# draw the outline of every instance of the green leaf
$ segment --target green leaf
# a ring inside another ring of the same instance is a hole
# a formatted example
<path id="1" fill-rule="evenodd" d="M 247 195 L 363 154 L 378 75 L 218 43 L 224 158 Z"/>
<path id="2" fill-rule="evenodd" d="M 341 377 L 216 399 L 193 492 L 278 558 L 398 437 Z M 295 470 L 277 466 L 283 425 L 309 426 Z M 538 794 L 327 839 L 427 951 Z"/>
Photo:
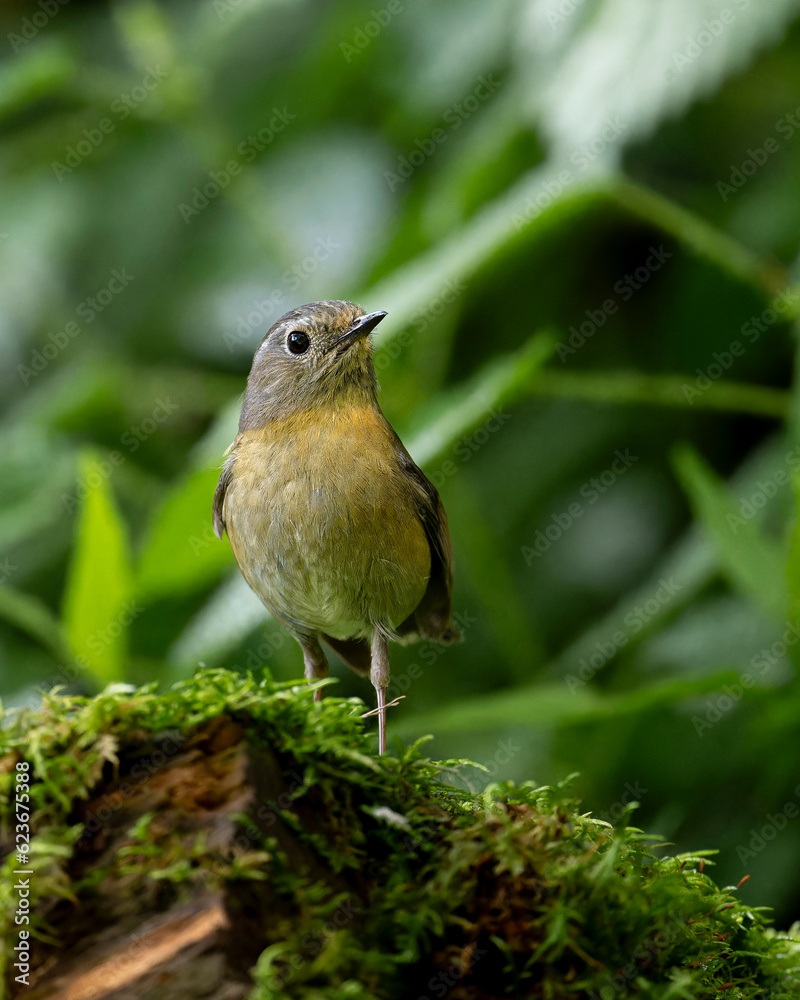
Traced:
<path id="1" fill-rule="evenodd" d="M 279 626 L 275 623 L 262 603 L 250 588 L 241 573 L 237 571 L 221 583 L 186 626 L 168 653 L 168 662 L 180 669 L 194 669 L 201 660 L 207 666 L 215 666 L 221 663 L 243 640 L 260 626 L 271 623 L 272 627 L 267 638 L 277 649 L 280 633 Z"/>
<path id="2" fill-rule="evenodd" d="M 544 647 L 531 618 L 530 609 L 522 599 L 510 567 L 506 561 L 496 557 L 503 546 L 475 496 L 467 489 L 453 490 L 446 502 L 452 523 L 459 526 L 459 557 L 465 557 L 472 586 L 477 594 L 488 624 L 494 634 L 498 649 L 512 668 L 518 682 L 526 682 L 530 679 L 532 671 L 540 666 L 545 658 Z"/>
<path id="3" fill-rule="evenodd" d="M 127 50 L 131 61 L 144 71 L 151 65 L 161 65 L 173 67 L 176 61 L 176 55 L 170 24 L 164 9 L 150 0 L 136 0 L 132 2 L 114 7 L 112 13 L 122 43 Z"/>
<path id="4" fill-rule="evenodd" d="M 529 242 L 544 236 L 550 227 L 558 227 L 605 199 L 605 193 L 584 180 L 565 190 L 531 224 L 526 225 L 524 214 L 529 203 L 550 186 L 558 185 L 559 164 L 546 163 L 532 169 L 500 195 L 482 206 L 469 221 L 437 243 L 435 247 L 420 253 L 356 297 L 357 301 L 375 303 L 390 313 L 391 321 L 380 328 L 375 337 L 375 348 L 383 348 L 409 325 L 416 311 L 425 308 L 439 297 L 449 281 L 460 278 L 465 280 L 478 272 L 497 253 L 516 241 Z"/>
<path id="5" fill-rule="evenodd" d="M 99 463 L 93 453 L 85 451 L 80 460 L 81 480 L 89 486 L 80 511 L 75 548 L 69 569 L 64 602 L 64 626 L 69 643 L 76 657 L 82 658 L 95 678 L 104 684 L 122 679 L 127 647 L 128 626 L 140 610 L 132 601 L 132 577 L 126 531 L 115 504 L 108 479 L 100 476 L 97 471 Z"/>
<path id="6" fill-rule="evenodd" d="M 219 467 L 199 469 L 191 473 L 171 491 L 155 515 L 137 567 L 137 592 L 143 599 L 189 592 L 216 580 L 234 560 L 227 538 L 217 539 L 212 528 L 212 501 L 220 473 Z"/>
<path id="7" fill-rule="evenodd" d="M 599 0 L 591 5 L 573 4 L 569 10 L 558 12 L 557 5 L 533 0 L 521 7 L 522 16 L 516 27 L 515 63 L 503 90 L 481 114 L 479 127 L 472 131 L 429 189 L 427 213 L 443 227 L 449 218 L 458 217 L 463 189 L 497 163 L 497 151 L 511 143 L 520 128 L 536 127 L 550 151 L 545 165 L 550 176 L 538 178 L 530 195 L 542 206 L 569 200 L 589 177 L 608 178 L 617 168 L 626 146 L 719 86 L 766 47 L 776 45 L 798 11 L 798 0 L 779 0 L 766 11 L 748 0 L 728 8 L 720 21 L 721 7 L 712 0 L 679 0 L 666 6 L 638 5 L 627 0 Z M 612 179 L 609 194 L 623 209 L 643 216 L 701 251 L 734 273 L 739 269 L 745 280 L 765 269 L 762 262 L 728 235 L 659 195 Z M 470 242 L 474 226 L 466 225 L 447 253 L 456 256 L 459 242 Z M 545 208 L 532 230 L 550 210 Z"/>
<path id="8" fill-rule="evenodd" d="M 690 376 L 672 375 L 654 375 L 635 372 L 593 371 L 561 371 L 548 369 L 541 372 L 534 385 L 532 394 L 545 397 L 585 400 L 602 403 L 663 406 L 668 407 L 706 409 L 746 413 L 784 419 L 789 412 L 791 397 L 788 391 L 770 387 L 722 380 L 713 384 L 709 391 L 692 398 L 686 390 L 693 388 Z"/>
<path id="9" fill-rule="evenodd" d="M 615 606 L 581 634 L 556 656 L 547 670 L 562 675 L 570 674 L 581 659 L 589 659 L 596 651 L 597 644 L 606 642 L 616 631 L 621 631 L 628 637 L 624 647 L 628 652 L 663 626 L 667 620 L 692 603 L 713 578 L 716 572 L 716 555 L 711 542 L 706 538 L 697 525 L 693 525 L 654 569 L 649 578 L 638 587 L 622 596 Z M 748 458 L 737 471 L 732 481 L 735 488 L 744 493 L 753 493 L 760 478 L 768 477 L 786 451 L 782 439 L 778 435 Z M 644 622 L 641 615 L 641 606 L 650 600 L 666 580 L 677 591 L 674 597 L 664 603 Z M 633 614 L 637 625 L 635 633 L 628 623 Z M 760 524 L 764 511 L 759 509 L 754 520 Z"/>
<path id="10" fill-rule="evenodd" d="M 755 520 L 756 507 L 746 497 L 737 503 L 730 495 L 721 481 L 702 459 L 688 446 L 677 451 L 675 462 L 676 468 L 697 517 L 704 527 L 714 547 L 721 568 L 732 584 L 776 620 L 783 621 L 787 612 L 787 591 L 783 557 L 777 545 L 762 532 Z"/>
<path id="11" fill-rule="evenodd" d="M 800 470 L 795 470 L 792 479 L 792 486 L 797 514 L 792 528 L 790 540 L 790 549 L 786 569 L 786 573 L 789 595 L 789 618 L 795 622 L 800 616 Z"/>
<path id="12" fill-rule="evenodd" d="M 26 632 L 43 646 L 51 652 L 56 659 L 63 661 L 70 659 L 70 649 L 62 626 L 46 605 L 37 598 L 7 586 L 1 586 L 0 591 L 0 617 L 13 626 Z"/>
<path id="13" fill-rule="evenodd" d="M 533 336 L 522 349 L 515 353 L 501 356 L 488 363 L 469 381 L 440 396 L 418 421 L 419 431 L 409 435 L 407 446 L 418 465 L 425 466 L 442 457 L 457 440 L 483 422 L 492 410 L 510 405 L 533 392 L 537 374 L 546 360 L 552 355 L 555 345 L 554 334 L 547 332 Z"/>
<path id="14" fill-rule="evenodd" d="M 621 694 L 602 695 L 588 683 L 574 688 L 566 683 L 545 685 L 536 684 L 454 702 L 437 711 L 410 716 L 397 722 L 394 729 L 402 734 L 474 732 L 519 724 L 530 726 L 560 726 L 641 713 L 721 689 L 724 684 L 734 683 L 740 675 L 733 670 L 711 676 L 666 681 Z"/>
<path id="15" fill-rule="evenodd" d="M 717 89 L 728 76 L 741 69 L 765 46 L 775 44 L 798 12 L 798 0 L 777 0 L 767 5 L 755 3 L 723 5 L 713 0 L 672 0 L 667 4 L 640 4 L 625 0 L 600 0 L 582 17 L 573 17 L 566 29 L 554 33 L 546 18 L 551 6 L 544 3 L 532 11 L 520 51 L 528 53 L 523 44 L 553 37 L 548 59 L 528 59 L 521 64 L 538 98 L 527 105 L 534 110 L 554 154 L 568 154 L 602 137 L 612 146 L 635 141 L 651 131 L 662 120 L 684 111 L 691 103 Z"/>
<path id="16" fill-rule="evenodd" d="M 75 63 L 63 43 L 53 40 L 29 47 L 26 40 L 17 35 L 24 49 L 5 62 L 0 78 L 0 120 L 17 112 L 34 102 L 63 88 L 74 77 Z M 12 32 L 8 37 L 13 48 Z"/>
<path id="17" fill-rule="evenodd" d="M 74 489 L 76 456 L 68 444 L 21 421 L 0 427 L 0 536 L 0 550 L 9 550 L 14 546 L 25 545 L 30 555 L 32 541 L 44 534 L 53 526 L 63 522 L 65 509 L 64 498 Z"/>

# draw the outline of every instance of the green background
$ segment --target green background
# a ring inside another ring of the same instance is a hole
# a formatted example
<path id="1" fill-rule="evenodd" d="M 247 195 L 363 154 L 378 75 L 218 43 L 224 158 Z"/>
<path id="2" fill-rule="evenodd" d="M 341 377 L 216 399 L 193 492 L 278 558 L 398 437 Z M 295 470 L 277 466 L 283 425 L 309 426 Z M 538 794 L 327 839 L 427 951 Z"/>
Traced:
<path id="1" fill-rule="evenodd" d="M 394 692 L 407 696 L 390 714 L 390 740 L 434 733 L 433 756 L 470 756 L 495 776 L 551 782 L 573 773 L 587 808 L 613 823 L 637 800 L 636 822 L 688 848 L 719 847 L 717 880 L 734 884 L 750 873 L 742 898 L 773 905 L 783 925 L 800 916 L 800 691 L 796 634 L 800 629 L 800 546 L 796 526 L 800 430 L 792 370 L 800 302 L 800 3 L 598 0 L 328 2 L 65 3 L 7 4 L 0 34 L 0 375 L 5 411 L 0 428 L 0 688 L 6 707 L 33 704 L 42 685 L 92 691 L 110 682 L 170 682 L 204 663 L 302 677 L 301 652 L 264 613 L 210 527 L 210 505 L 224 449 L 232 440 L 251 355 L 267 327 L 287 308 L 320 298 L 347 298 L 390 313 L 375 338 L 382 407 L 444 498 L 456 551 L 455 605 L 464 644 L 393 648 Z M 336 693 L 374 699 L 369 686 L 338 664 Z"/>

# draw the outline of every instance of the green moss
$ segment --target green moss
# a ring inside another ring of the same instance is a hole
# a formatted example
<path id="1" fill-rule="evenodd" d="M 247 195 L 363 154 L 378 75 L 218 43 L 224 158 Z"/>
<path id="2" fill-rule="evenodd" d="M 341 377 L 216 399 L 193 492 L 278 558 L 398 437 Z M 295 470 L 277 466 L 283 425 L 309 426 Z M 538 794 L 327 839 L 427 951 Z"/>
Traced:
<path id="1" fill-rule="evenodd" d="M 729 1000 L 786 1000 L 800 996 L 800 937 L 772 931 L 763 912 L 741 905 L 733 888 L 719 889 L 707 875 L 704 855 L 663 856 L 657 840 L 632 827 L 614 828 L 581 812 L 566 788 L 494 785 L 477 797 L 440 781 L 440 767 L 465 766 L 465 762 L 432 762 L 416 746 L 379 760 L 361 722 L 362 703 L 329 697 L 315 704 L 307 687 L 209 670 L 159 695 L 152 686 L 132 693 L 109 691 L 91 699 L 46 695 L 40 710 L 8 718 L 0 739 L 0 804 L 4 853 L 14 844 L 12 803 L 16 763 L 27 760 L 33 769 L 31 869 L 33 928 L 42 949 L 62 938 L 66 914 L 94 906 L 102 895 L 150 893 L 162 908 L 204 891 L 269 902 L 257 909 L 258 952 L 253 999 L 479 998 L 523 997 L 673 1000 L 724 996 Z M 165 773 L 199 732 L 219 774 L 230 775 L 240 746 L 246 746 L 256 787 L 271 765 L 277 795 L 222 817 L 232 833 L 220 840 L 218 807 L 208 805 L 216 825 L 180 822 L 180 795 L 130 820 L 123 845 L 112 852 L 77 850 L 86 822 L 79 805 L 107 791 L 110 812 L 124 808 L 121 780 L 131 770 L 131 754 L 149 762 L 143 781 Z M 0 924 L 9 950 L 15 939 L 13 872 L 22 867 L 15 854 L 7 854 L 0 884 Z M 239 734 L 220 739 L 213 728 L 221 717 Z M 175 757 L 151 751 L 166 735 Z"/>

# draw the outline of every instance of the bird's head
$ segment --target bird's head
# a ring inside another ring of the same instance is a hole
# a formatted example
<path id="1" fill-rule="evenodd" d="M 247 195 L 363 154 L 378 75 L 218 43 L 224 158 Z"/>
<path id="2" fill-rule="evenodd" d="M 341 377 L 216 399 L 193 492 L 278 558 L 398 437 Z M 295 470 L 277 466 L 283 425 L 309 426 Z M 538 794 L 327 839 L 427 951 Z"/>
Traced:
<path id="1" fill-rule="evenodd" d="M 370 334 L 387 313 L 380 311 L 365 314 L 359 305 L 346 301 L 328 300 L 303 305 L 286 313 L 266 333 L 255 353 L 248 381 L 240 422 L 240 431 L 263 426 L 270 421 L 294 412 L 310 410 L 318 406 L 335 405 L 359 398 L 375 398 L 377 385 L 371 354 Z"/>

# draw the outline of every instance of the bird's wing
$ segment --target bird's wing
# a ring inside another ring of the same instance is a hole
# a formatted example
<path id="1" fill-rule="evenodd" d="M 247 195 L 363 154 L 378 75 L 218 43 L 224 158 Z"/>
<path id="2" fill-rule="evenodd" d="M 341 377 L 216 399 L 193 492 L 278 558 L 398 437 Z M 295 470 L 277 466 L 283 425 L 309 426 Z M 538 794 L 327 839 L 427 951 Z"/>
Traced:
<path id="1" fill-rule="evenodd" d="M 239 435 L 225 452 L 227 457 L 214 495 L 212 507 L 213 527 L 216 536 L 221 540 L 226 527 L 223 514 L 223 509 L 226 491 L 231 482 L 236 455 L 235 451 L 240 439 Z"/>
<path id="2" fill-rule="evenodd" d="M 453 549 L 446 514 L 437 490 L 414 462 L 394 431 L 396 456 L 403 474 L 411 487 L 418 515 L 423 526 L 429 543 L 431 555 L 431 572 L 425 593 L 416 611 L 397 628 L 398 634 L 405 635 L 416 632 L 423 636 L 447 642 L 459 637 L 451 618 L 451 596 L 453 576 Z"/>

